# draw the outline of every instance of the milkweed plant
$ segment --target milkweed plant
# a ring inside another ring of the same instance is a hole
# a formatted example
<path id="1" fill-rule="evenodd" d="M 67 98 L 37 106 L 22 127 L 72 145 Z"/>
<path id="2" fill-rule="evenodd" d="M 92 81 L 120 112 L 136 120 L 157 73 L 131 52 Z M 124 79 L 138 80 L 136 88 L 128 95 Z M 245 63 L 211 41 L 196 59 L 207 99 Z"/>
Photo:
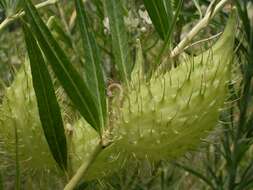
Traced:
<path id="1" fill-rule="evenodd" d="M 200 18 L 193 17 L 190 25 L 185 22 L 186 27 L 180 29 L 187 31 L 178 38 L 177 29 L 182 20 L 187 20 L 183 16 L 187 2 L 182 0 L 147 0 L 139 1 L 103 0 L 88 1 L 78 0 L 62 2 L 55 0 L 48 0 L 38 4 L 29 0 L 1 0 L 0 4 L 5 16 L 0 26 L 0 35 L 4 35 L 10 24 L 16 23 L 17 30 L 21 30 L 24 47 L 23 54 L 24 62 L 16 71 L 10 85 L 6 85 L 2 82 L 4 86 L 0 109 L 0 164 L 2 179 L 13 181 L 8 183 L 1 181 L 2 190 L 7 183 L 9 188 L 22 189 L 81 189 L 80 184 L 110 176 L 123 170 L 136 161 L 154 163 L 165 161 L 173 162 L 193 150 L 197 150 L 204 140 L 212 141 L 211 136 L 223 125 L 238 125 L 235 139 L 231 140 L 235 149 L 230 150 L 229 143 L 223 140 L 221 144 L 227 143 L 227 150 L 231 155 L 227 157 L 235 168 L 230 173 L 227 189 L 244 189 L 252 187 L 252 175 L 247 184 L 236 183 L 236 160 L 240 160 L 232 154 L 233 150 L 241 150 L 239 141 L 244 138 L 249 140 L 245 152 L 250 148 L 252 140 L 252 114 L 250 106 L 252 90 L 252 35 L 250 15 L 247 8 L 253 5 L 235 1 L 222 0 L 218 1 L 191 1 Z M 217 18 L 221 14 L 225 27 L 218 28 L 219 34 L 206 38 L 202 38 L 203 34 Z M 192 169 L 177 163 L 175 165 L 195 174 L 213 189 L 220 189 Z M 63 6 L 68 6 L 72 13 L 67 17 Z M 42 11 L 47 7 L 52 8 L 49 16 Z M 137 12 L 133 4 L 141 8 Z M 58 14 L 51 15 L 56 10 Z M 250 164 L 247 171 L 252 169 Z M 229 122 L 227 118 L 233 118 Z"/>

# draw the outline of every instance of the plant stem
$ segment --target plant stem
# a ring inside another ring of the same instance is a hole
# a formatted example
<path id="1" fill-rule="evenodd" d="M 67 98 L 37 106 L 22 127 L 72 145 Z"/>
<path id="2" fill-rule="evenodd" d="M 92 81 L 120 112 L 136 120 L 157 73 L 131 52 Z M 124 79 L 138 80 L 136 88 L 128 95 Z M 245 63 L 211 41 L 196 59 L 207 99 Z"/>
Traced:
<path id="1" fill-rule="evenodd" d="M 210 21 L 228 1 L 229 0 L 221 0 L 215 7 L 212 11 L 212 8 L 211 8 L 213 4 L 211 3 L 205 15 L 192 29 L 183 39 L 172 51 L 170 54 L 171 59 L 172 58 L 176 56 L 182 52 L 185 48 L 192 40 L 200 31 L 201 30 L 207 26 Z"/>
<path id="2" fill-rule="evenodd" d="M 91 165 L 96 158 L 103 149 L 104 147 L 102 143 L 102 141 L 100 141 L 97 145 L 88 159 L 83 162 L 83 163 L 77 171 L 76 173 L 64 188 L 64 190 L 73 190 L 79 182 Z"/>
<path id="3" fill-rule="evenodd" d="M 206 42 L 214 39 L 218 37 L 223 33 L 221 32 L 218 33 L 212 36 L 205 39 L 200 40 L 189 45 L 184 48 L 184 50 L 188 49 L 189 48 L 195 46 L 204 42 Z"/>
<path id="4" fill-rule="evenodd" d="M 7 17 L 0 25 L 0 32 L 6 27 L 13 22 L 19 18 L 25 15 L 25 12 L 23 11 L 20 12 L 14 15 Z M 37 4 L 36 7 L 38 9 L 54 4 L 58 2 L 58 0 L 47 0 L 47 1 Z"/>

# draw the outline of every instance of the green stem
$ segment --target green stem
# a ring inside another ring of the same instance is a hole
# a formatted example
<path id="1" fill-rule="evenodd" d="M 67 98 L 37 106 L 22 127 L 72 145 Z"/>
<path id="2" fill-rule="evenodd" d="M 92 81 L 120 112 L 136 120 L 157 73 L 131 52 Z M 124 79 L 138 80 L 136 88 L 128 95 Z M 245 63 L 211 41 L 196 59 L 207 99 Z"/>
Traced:
<path id="1" fill-rule="evenodd" d="M 83 162 L 83 163 L 77 171 L 76 173 L 68 183 L 65 187 L 64 190 L 73 190 L 77 185 L 86 172 L 89 168 L 96 158 L 100 153 L 103 150 L 104 146 L 103 147 L 101 140 L 97 145 L 88 159 Z"/>
<path id="2" fill-rule="evenodd" d="M 0 32 L 10 24 L 21 17 L 25 15 L 25 12 L 23 11 L 20 12 L 14 15 L 7 17 L 0 25 Z M 37 4 L 36 7 L 38 9 L 54 4 L 58 2 L 58 0 L 47 0 L 47 1 Z"/>

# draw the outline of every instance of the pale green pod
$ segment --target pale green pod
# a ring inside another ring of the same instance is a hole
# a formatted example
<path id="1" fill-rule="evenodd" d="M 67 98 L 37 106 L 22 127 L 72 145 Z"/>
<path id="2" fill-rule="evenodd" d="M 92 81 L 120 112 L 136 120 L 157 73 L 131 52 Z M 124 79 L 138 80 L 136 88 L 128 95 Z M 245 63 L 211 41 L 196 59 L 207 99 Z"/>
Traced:
<path id="1" fill-rule="evenodd" d="M 11 86 L 6 89 L 2 104 L 0 108 L 0 141 L 1 143 L 0 148 L 3 154 L 0 159 L 2 163 L 9 162 L 5 164 L 1 164 L 2 167 L 8 166 L 11 162 L 13 164 L 16 158 L 16 144 L 15 129 L 17 132 L 17 145 L 19 161 L 21 169 L 27 170 L 46 170 L 56 168 L 54 159 L 51 155 L 45 138 L 43 132 L 40 121 L 36 102 L 36 98 L 32 84 L 32 80 L 30 70 L 27 62 L 20 70 L 16 75 L 14 80 Z M 2 157 L 5 160 L 1 160 Z"/>
<path id="2" fill-rule="evenodd" d="M 113 105 L 113 110 L 115 117 L 113 121 L 114 130 L 113 131 L 114 140 L 113 147 L 104 150 L 100 156 L 96 160 L 86 175 L 86 179 L 90 179 L 108 174 L 110 170 L 115 171 L 119 170 L 127 159 L 132 155 L 138 158 L 151 160 L 172 159 L 181 155 L 187 151 L 193 149 L 201 143 L 201 139 L 205 139 L 210 132 L 218 123 L 218 117 L 221 109 L 225 108 L 224 104 L 227 96 L 227 85 L 231 77 L 231 63 L 233 59 L 234 35 L 234 30 L 236 23 L 236 15 L 234 11 L 223 34 L 213 47 L 199 56 L 195 57 L 186 56 L 181 58 L 182 62 L 177 68 L 174 68 L 165 74 L 157 77 L 152 77 L 149 83 L 146 83 L 141 75 L 141 62 L 143 61 L 140 54 L 138 56 L 139 63 L 133 73 L 132 77 L 133 81 L 132 88 L 122 102 L 117 99 Z M 115 155 L 120 155 L 111 164 L 108 160 L 113 151 Z"/>
<path id="3" fill-rule="evenodd" d="M 173 158 L 183 153 L 199 144 L 202 138 L 206 137 L 211 129 L 213 129 L 217 124 L 220 109 L 224 108 L 224 103 L 227 96 L 227 83 L 229 82 L 231 73 L 231 64 L 233 57 L 233 50 L 235 33 L 234 32 L 236 20 L 236 15 L 234 10 L 223 34 L 213 47 L 197 57 L 184 57 L 179 66 L 162 75 L 156 77 L 152 77 L 148 83 L 144 82 L 137 82 L 124 99 L 123 105 L 119 108 L 115 108 L 120 115 L 115 121 L 115 136 L 119 138 L 118 142 L 121 147 L 125 147 L 128 152 L 132 153 L 141 158 L 148 158 L 152 160 L 169 159 Z"/>
<path id="4" fill-rule="evenodd" d="M 123 167 L 125 162 L 132 154 L 139 158 L 147 158 L 151 160 L 172 159 L 195 147 L 200 143 L 201 139 L 206 137 L 209 133 L 217 124 L 220 109 L 224 108 L 224 104 L 227 94 L 227 83 L 230 79 L 230 71 L 233 52 L 234 38 L 234 31 L 236 19 L 236 14 L 233 12 L 224 33 L 218 41 L 211 49 L 196 57 L 192 57 L 186 56 L 181 58 L 182 62 L 177 68 L 174 68 L 165 74 L 151 77 L 150 82 L 146 83 L 138 71 L 134 72 L 138 76 L 133 76 L 132 87 L 131 89 L 119 104 L 113 104 L 112 111 L 116 114 L 111 119 L 114 129 L 112 133 L 114 143 L 102 151 L 96 159 L 84 177 L 87 179 L 92 179 L 105 176 Z M 0 158 L 1 163 L 15 160 L 15 127 L 18 131 L 18 144 L 21 167 L 25 169 L 40 171 L 44 170 L 51 171 L 56 171 L 57 166 L 51 155 L 43 133 L 39 118 L 34 90 L 33 91 L 30 71 L 26 65 L 23 70 L 19 71 L 12 85 L 6 91 L 3 103 L 0 109 L 0 150 L 5 156 Z M 73 130 L 73 134 L 69 136 L 70 164 L 75 172 L 91 153 L 95 145 L 98 141 L 99 136 L 82 118 L 72 126 Z M 142 62 L 141 52 L 138 59 Z"/>
<path id="5" fill-rule="evenodd" d="M 75 172 L 86 159 L 87 161 L 92 152 L 99 141 L 99 136 L 97 132 L 92 128 L 89 125 L 84 119 L 81 119 L 75 123 L 73 127 L 73 132 L 71 136 L 71 140 L 70 146 L 71 154 L 70 152 L 71 163 L 73 170 Z M 107 176 L 120 169 L 124 167 L 124 164 L 127 158 L 127 153 L 120 148 L 117 144 L 112 144 L 112 145 L 103 150 L 98 156 L 87 172 L 84 177 L 87 180 L 89 180 L 101 177 Z"/>

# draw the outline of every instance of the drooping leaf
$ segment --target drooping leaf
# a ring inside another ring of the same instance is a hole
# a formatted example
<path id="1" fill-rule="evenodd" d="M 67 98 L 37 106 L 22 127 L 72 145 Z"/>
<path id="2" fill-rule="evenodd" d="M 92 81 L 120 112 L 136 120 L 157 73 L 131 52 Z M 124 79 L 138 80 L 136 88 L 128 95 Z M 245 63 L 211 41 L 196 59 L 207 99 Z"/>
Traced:
<path id="1" fill-rule="evenodd" d="M 164 40 L 166 37 L 169 31 L 172 20 L 172 10 L 169 10 L 170 6 L 170 3 L 168 2 L 164 3 L 164 0 L 143 0 L 145 7 L 153 23 L 156 30 L 161 38 L 162 39 Z"/>
<path id="2" fill-rule="evenodd" d="M 103 74 L 103 69 L 101 63 L 101 59 L 99 50 L 93 34 L 89 25 L 88 20 L 84 6 L 82 0 L 75 0 L 78 24 L 80 29 L 82 42 L 84 51 L 85 62 L 84 66 L 85 76 L 86 82 L 91 91 L 94 95 L 95 96 L 99 106 L 99 111 L 101 119 L 102 125 L 104 124 L 104 119 L 105 121 L 107 111 L 106 106 L 106 97 L 105 93 L 106 91 L 105 86 L 105 82 Z"/>
<path id="3" fill-rule="evenodd" d="M 109 19 L 111 36 L 112 38 L 112 44 L 114 60 L 115 63 L 119 72 L 121 79 L 122 80 L 127 84 L 128 84 L 129 76 L 130 78 L 131 65 L 129 57 L 130 54 L 129 49 L 127 37 L 127 32 L 126 28 L 124 24 L 123 13 L 123 9 L 120 0 L 106 0 L 105 3 L 106 9 Z"/>
<path id="4" fill-rule="evenodd" d="M 39 15 L 36 9 L 30 0 L 25 0 L 25 7 L 26 17 L 28 21 L 31 26 L 31 30 L 36 38 L 47 60 L 52 67 L 53 71 L 63 87 L 65 91 L 70 98 L 73 103 L 80 113 L 87 121 L 91 126 L 97 130 L 99 130 L 101 124 L 99 115 L 98 106 L 96 102 L 94 97 L 90 91 L 87 85 L 83 80 L 81 76 L 73 66 L 68 58 L 62 49 L 54 38 L 45 24 Z"/>
<path id="5" fill-rule="evenodd" d="M 61 168 L 67 170 L 67 148 L 65 132 L 59 105 L 55 94 L 53 84 L 50 75 L 43 57 L 41 52 L 35 39 L 33 36 L 32 31 L 24 23 L 23 26 L 27 48 L 28 53 L 30 61 L 31 70 L 33 82 L 33 86 L 35 91 L 37 102 L 40 118 L 44 133 L 48 143 L 50 149 L 54 158 Z"/>

